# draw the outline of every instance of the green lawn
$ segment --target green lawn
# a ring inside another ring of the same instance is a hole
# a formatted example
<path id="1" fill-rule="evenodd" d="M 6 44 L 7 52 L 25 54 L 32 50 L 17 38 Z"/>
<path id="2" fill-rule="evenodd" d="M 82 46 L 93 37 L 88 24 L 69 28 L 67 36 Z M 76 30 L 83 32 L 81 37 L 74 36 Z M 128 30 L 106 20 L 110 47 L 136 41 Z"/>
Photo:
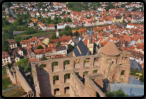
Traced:
<path id="1" fill-rule="evenodd" d="M 6 67 L 3 67 L 2 70 L 2 75 L 6 74 Z"/>
<path id="2" fill-rule="evenodd" d="M 24 89 L 21 87 L 17 88 L 16 88 L 2 93 L 3 96 L 6 97 L 19 97 L 23 95 Z"/>
<path id="3" fill-rule="evenodd" d="M 6 76 L 2 76 L 2 90 L 6 89 L 10 87 L 15 86 L 14 83 L 13 85 L 8 75 L 4 75 Z"/>

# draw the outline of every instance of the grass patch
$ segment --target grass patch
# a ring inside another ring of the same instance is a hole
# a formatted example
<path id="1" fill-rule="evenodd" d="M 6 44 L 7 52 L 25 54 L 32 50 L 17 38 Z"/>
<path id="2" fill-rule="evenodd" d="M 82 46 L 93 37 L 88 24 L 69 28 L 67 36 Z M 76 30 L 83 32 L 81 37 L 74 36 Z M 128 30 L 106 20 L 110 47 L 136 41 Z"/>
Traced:
<path id="1" fill-rule="evenodd" d="M 8 75 L 4 75 L 6 76 L 2 76 L 2 90 L 9 88 L 16 85 L 12 84 L 12 83 Z"/>
<path id="2" fill-rule="evenodd" d="M 24 89 L 21 87 L 17 88 L 16 88 L 3 93 L 1 94 L 5 97 L 19 97 L 23 95 Z"/>
<path id="3" fill-rule="evenodd" d="M 6 67 L 3 67 L 2 70 L 2 75 L 6 74 Z"/>

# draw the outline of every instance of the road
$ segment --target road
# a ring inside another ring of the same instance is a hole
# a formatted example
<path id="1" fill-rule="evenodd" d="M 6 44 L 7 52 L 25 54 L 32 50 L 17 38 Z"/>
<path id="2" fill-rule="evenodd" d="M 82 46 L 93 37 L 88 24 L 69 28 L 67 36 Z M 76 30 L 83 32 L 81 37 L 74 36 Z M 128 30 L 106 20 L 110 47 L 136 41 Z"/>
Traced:
<path id="1" fill-rule="evenodd" d="M 18 17 L 14 14 L 12 9 L 8 8 L 9 11 L 12 16 L 12 17 L 16 18 Z"/>

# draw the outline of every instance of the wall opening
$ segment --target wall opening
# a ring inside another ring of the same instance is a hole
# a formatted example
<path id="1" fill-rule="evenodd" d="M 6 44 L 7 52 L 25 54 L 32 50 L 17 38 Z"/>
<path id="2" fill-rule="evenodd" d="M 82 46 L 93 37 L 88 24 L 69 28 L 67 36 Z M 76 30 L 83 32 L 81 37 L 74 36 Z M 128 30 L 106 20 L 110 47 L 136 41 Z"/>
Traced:
<path id="1" fill-rule="evenodd" d="M 64 94 L 70 93 L 69 92 L 69 87 L 65 87 L 64 90 Z"/>
<path id="2" fill-rule="evenodd" d="M 89 65 L 90 59 L 91 58 L 85 58 L 84 61 L 84 67 L 91 67 Z"/>
<path id="3" fill-rule="evenodd" d="M 64 75 L 64 83 L 66 83 L 70 78 L 70 73 L 68 73 Z"/>
<path id="4" fill-rule="evenodd" d="M 83 79 L 85 76 L 86 74 L 87 76 L 88 72 L 89 71 L 85 71 L 84 73 L 83 71 Z"/>
<path id="5" fill-rule="evenodd" d="M 98 70 L 94 70 L 93 73 L 93 74 L 97 73 Z"/>
<path id="6" fill-rule="evenodd" d="M 57 84 L 59 81 L 59 75 L 55 75 L 57 76 L 53 76 L 53 84 Z"/>
<path id="7" fill-rule="evenodd" d="M 64 66 L 64 70 L 68 68 L 65 66 L 71 63 L 69 62 L 71 61 L 68 60 L 64 61 L 63 66 Z"/>
<path id="8" fill-rule="evenodd" d="M 94 58 L 94 64 L 93 62 L 94 66 L 94 67 L 98 66 L 99 61 L 99 57 L 95 57 L 97 58 Z"/>
<path id="9" fill-rule="evenodd" d="M 96 97 L 100 97 L 99 93 L 97 91 L 96 93 Z"/>
<path id="10" fill-rule="evenodd" d="M 58 69 L 58 62 L 53 62 L 52 65 L 52 72 L 59 70 Z"/>
<path id="11" fill-rule="evenodd" d="M 121 75 L 124 75 L 125 70 L 122 70 L 121 73 Z"/>
<path id="12" fill-rule="evenodd" d="M 59 92 L 59 88 L 55 88 L 57 89 L 54 89 L 54 95 L 59 95 L 60 93 Z"/>
<path id="13" fill-rule="evenodd" d="M 75 59 L 74 62 L 74 68 L 80 68 L 80 64 L 79 66 L 80 63 L 80 59 Z"/>

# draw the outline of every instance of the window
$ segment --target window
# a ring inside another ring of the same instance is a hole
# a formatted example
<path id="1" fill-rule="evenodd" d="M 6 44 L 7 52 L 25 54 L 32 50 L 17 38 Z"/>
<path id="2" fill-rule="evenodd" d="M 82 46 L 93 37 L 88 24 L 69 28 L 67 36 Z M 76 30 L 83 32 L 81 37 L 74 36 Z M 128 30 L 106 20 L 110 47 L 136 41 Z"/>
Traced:
<path id="1" fill-rule="evenodd" d="M 122 70 L 121 73 L 121 75 L 124 75 L 125 70 Z"/>

